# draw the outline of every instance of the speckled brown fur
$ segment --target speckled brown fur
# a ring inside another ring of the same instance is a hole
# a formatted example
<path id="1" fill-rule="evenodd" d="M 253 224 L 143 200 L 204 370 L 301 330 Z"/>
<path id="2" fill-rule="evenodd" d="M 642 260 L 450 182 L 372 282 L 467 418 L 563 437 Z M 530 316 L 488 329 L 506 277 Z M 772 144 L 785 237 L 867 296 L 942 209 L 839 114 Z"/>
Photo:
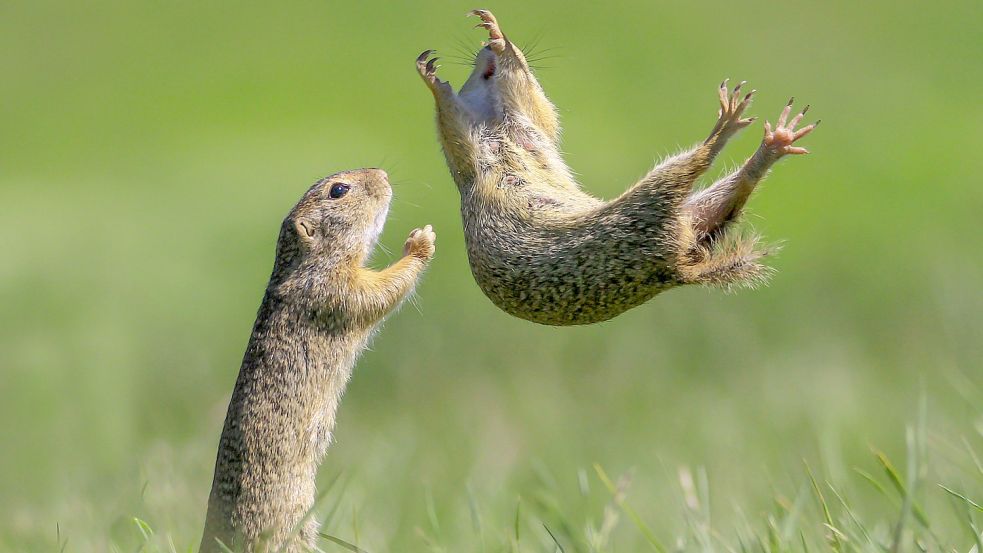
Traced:
<path id="1" fill-rule="evenodd" d="M 338 173 L 316 183 L 286 217 L 281 227 L 274 268 L 240 368 L 219 445 L 201 552 L 223 551 L 219 541 L 235 551 L 305 551 L 315 543 L 316 521 L 303 519 L 314 503 L 316 470 L 329 443 L 337 408 L 355 361 L 379 323 L 408 296 L 434 253 L 434 235 L 429 226 L 412 232 L 404 248 L 404 256 L 388 268 L 377 272 L 364 267 L 364 261 L 381 231 L 392 195 L 386 174 L 377 168 Z M 342 197 L 331 198 L 331 188 L 341 182 L 351 187 Z"/>
<path id="2" fill-rule="evenodd" d="M 484 293 L 499 307 L 516 316 L 539 323 L 554 325 L 588 324 L 610 319 L 671 287 L 691 283 L 728 285 L 759 282 L 769 271 L 758 261 L 765 252 L 756 247 L 756 238 L 739 237 L 731 229 L 751 191 L 772 164 L 785 154 L 806 153 L 790 144 L 813 129 L 813 124 L 795 132 L 801 114 L 786 127 L 787 107 L 773 132 L 769 127 L 760 149 L 740 170 L 695 195 L 691 194 L 694 181 L 705 172 L 729 138 L 754 120 L 741 117 L 754 92 L 741 97 L 739 84 L 732 92 L 722 83 L 719 93 L 721 107 L 717 123 L 704 143 L 661 163 L 621 196 L 607 203 L 584 192 L 563 161 L 559 148 L 559 124 L 556 112 L 531 71 L 522 52 L 505 37 L 493 15 L 484 9 L 473 11 L 489 34 L 488 44 L 477 53 L 473 72 L 458 93 L 436 76 L 436 60 L 428 50 L 417 59 L 417 69 L 435 98 L 438 133 L 449 169 L 459 189 L 467 249 L 473 275 Z"/>

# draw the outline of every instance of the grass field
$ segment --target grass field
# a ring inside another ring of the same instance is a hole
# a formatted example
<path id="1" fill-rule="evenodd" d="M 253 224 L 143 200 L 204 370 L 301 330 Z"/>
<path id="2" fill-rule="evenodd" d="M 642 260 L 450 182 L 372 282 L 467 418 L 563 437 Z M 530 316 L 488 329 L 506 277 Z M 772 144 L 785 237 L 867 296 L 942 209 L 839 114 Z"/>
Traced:
<path id="1" fill-rule="evenodd" d="M 438 255 L 414 303 L 392 317 L 360 362 L 340 412 L 335 442 L 322 468 L 319 517 L 326 519 L 324 551 L 613 551 L 983 551 L 978 541 L 983 520 L 983 243 L 981 236 L 983 121 L 983 10 L 978 2 L 749 2 L 519 3 L 490 4 L 512 39 L 536 47 L 540 79 L 563 114 L 566 157 L 589 190 L 608 198 L 619 193 L 661 156 L 701 139 L 715 121 L 715 88 L 722 78 L 747 79 L 759 92 L 751 114 L 773 118 L 792 94 L 824 122 L 805 142 L 814 154 L 781 163 L 752 202 L 751 224 L 772 240 L 785 242 L 770 287 L 733 294 L 694 288 L 673 291 L 608 323 L 581 328 L 544 328 L 506 316 L 480 294 L 467 266 L 454 188 L 435 140 L 431 98 L 414 72 L 413 58 L 427 47 L 447 53 L 476 48 L 482 36 L 463 15 L 474 5 L 434 1 L 400 5 L 297 0 L 273 3 L 9 1 L 0 7 L 0 541 L 0 551 L 187 551 L 198 542 L 222 417 L 269 270 L 280 219 L 319 176 L 358 166 L 383 166 L 397 186 L 382 245 L 396 252 L 410 228 L 432 222 L 438 233 Z M 732 142 L 718 162 L 720 172 L 740 162 L 761 140 L 757 125 Z M 459 85 L 469 69 L 449 58 L 441 73 Z"/>

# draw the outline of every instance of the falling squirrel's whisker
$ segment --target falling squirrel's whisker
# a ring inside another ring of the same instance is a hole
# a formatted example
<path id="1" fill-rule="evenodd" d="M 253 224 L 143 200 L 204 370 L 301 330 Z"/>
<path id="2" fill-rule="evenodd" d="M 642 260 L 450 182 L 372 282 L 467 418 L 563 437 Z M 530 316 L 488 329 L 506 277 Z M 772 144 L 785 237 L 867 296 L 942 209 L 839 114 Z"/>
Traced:
<path id="1" fill-rule="evenodd" d="M 693 194 L 693 186 L 731 137 L 756 119 L 742 117 L 757 90 L 741 95 L 745 80 L 728 90 L 729 79 L 723 79 L 717 92 L 720 110 L 718 120 L 706 141 L 663 162 L 617 199 L 607 203 L 584 192 L 565 163 L 559 145 L 559 116 L 529 67 L 539 59 L 511 44 L 491 11 L 476 11 L 488 33 L 488 46 L 476 52 L 473 72 L 456 94 L 431 86 L 438 109 L 438 135 L 452 176 L 459 189 L 469 261 L 478 286 L 500 308 L 517 317 L 548 325 L 586 324 L 608 320 L 674 286 L 693 283 L 726 286 L 759 284 L 771 271 L 760 260 L 770 251 L 736 229 L 742 209 L 754 188 L 777 158 L 804 150 L 790 145 L 796 138 L 784 126 L 794 98 L 779 115 L 776 128 L 765 122 L 765 140 L 743 167 L 704 190 Z"/>

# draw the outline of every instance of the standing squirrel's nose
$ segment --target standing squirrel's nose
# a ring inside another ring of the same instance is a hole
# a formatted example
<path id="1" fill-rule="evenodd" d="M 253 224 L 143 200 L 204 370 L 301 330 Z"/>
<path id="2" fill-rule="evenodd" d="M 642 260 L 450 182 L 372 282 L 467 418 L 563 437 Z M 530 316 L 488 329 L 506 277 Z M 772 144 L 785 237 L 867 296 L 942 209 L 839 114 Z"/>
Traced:
<path id="1" fill-rule="evenodd" d="M 383 170 L 379 168 L 365 168 L 361 170 L 362 178 L 371 194 L 381 196 L 387 203 L 392 196 L 392 190 L 388 178 L 388 174 Z"/>
<path id="2" fill-rule="evenodd" d="M 370 177 L 378 179 L 383 181 L 388 182 L 388 174 L 383 170 L 379 168 L 366 168 L 362 170 Z"/>

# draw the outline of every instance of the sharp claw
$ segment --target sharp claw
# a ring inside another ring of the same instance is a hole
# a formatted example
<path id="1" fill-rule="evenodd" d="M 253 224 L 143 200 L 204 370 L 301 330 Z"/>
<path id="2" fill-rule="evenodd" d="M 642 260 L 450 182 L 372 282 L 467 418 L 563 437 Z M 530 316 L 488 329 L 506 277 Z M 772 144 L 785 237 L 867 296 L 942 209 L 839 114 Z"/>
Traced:
<path id="1" fill-rule="evenodd" d="M 792 97 L 790 97 L 790 99 L 787 104 L 787 106 L 791 106 L 794 102 L 794 96 Z"/>
<path id="2" fill-rule="evenodd" d="M 807 104 L 803 109 L 800 114 L 803 115 L 805 115 L 808 111 L 810 109 L 810 105 Z"/>
<path id="3" fill-rule="evenodd" d="M 435 50 L 426 50 L 420 54 L 417 59 L 417 63 L 423 63 L 431 54 L 435 53 Z"/>
<path id="4" fill-rule="evenodd" d="M 748 82 L 746 81 L 741 81 L 734 89 L 734 91 L 735 95 L 742 87 L 744 85 Z"/>
<path id="5" fill-rule="evenodd" d="M 427 71 L 432 73 L 436 69 L 435 65 L 439 58 L 432 58 L 427 62 L 426 67 Z"/>
<path id="6" fill-rule="evenodd" d="M 797 131 L 793 135 L 793 141 L 797 140 L 805 136 L 810 133 L 816 128 L 816 124 L 812 124 L 801 129 Z"/>
<path id="7" fill-rule="evenodd" d="M 753 90 L 746 94 L 746 95 L 743 101 L 746 102 L 750 100 L 755 92 L 757 91 Z"/>
<path id="8" fill-rule="evenodd" d="M 777 128 L 781 128 L 786 126 L 787 118 L 790 112 L 791 106 L 789 103 L 783 110 L 780 115 L 776 124 Z"/>
<path id="9" fill-rule="evenodd" d="M 722 82 L 720 86 L 721 89 L 726 89 L 726 85 L 729 80 L 729 78 L 725 78 Z"/>
<path id="10" fill-rule="evenodd" d="M 813 126 L 814 128 L 819 126 L 822 120 L 820 119 L 813 124 Z"/>

